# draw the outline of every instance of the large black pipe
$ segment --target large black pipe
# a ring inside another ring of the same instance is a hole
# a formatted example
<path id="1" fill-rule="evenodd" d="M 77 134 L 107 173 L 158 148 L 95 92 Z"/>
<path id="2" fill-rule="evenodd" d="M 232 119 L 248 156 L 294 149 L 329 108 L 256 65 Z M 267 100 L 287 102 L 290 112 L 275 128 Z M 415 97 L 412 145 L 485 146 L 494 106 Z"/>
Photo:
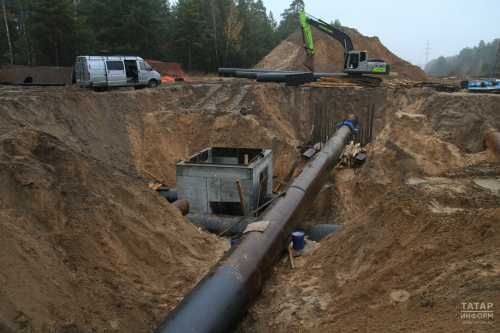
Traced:
<path id="1" fill-rule="evenodd" d="M 251 73 L 249 72 L 256 73 L 273 73 L 286 72 L 288 71 L 276 70 L 255 69 L 234 68 L 219 68 L 218 72 L 219 76 L 227 76 L 225 77 L 232 76 L 237 76 L 236 73 L 239 72 L 244 72 Z"/>
<path id="2" fill-rule="evenodd" d="M 343 148 L 348 141 L 357 124 L 355 117 L 351 116 L 346 122 L 342 122 L 336 132 L 321 151 L 315 156 L 314 160 L 307 164 L 298 177 L 286 189 L 285 194 L 276 199 L 257 219 L 257 221 L 269 221 L 268 227 L 262 232 L 256 231 L 245 233 L 236 244 L 232 247 L 156 329 L 154 333 L 190 332 L 195 333 L 212 332 L 223 333 L 234 329 L 243 316 L 251 301 L 255 299 L 274 264 L 291 240 L 291 234 L 305 216 L 323 185 L 326 178 L 332 169 L 338 162 Z"/>
<path id="3" fill-rule="evenodd" d="M 287 75 L 296 74 L 303 74 L 308 72 L 277 72 L 275 73 L 256 73 L 257 82 L 278 82 L 276 83 L 284 82 L 286 81 L 286 77 Z M 314 81 L 315 81 L 322 77 L 330 77 L 343 76 L 348 75 L 345 73 L 313 73 L 313 77 Z"/>
<path id="4" fill-rule="evenodd" d="M 178 194 L 177 189 L 173 188 L 171 188 L 165 189 L 164 187 L 160 187 L 157 191 L 159 194 L 166 198 L 168 202 L 172 203 L 178 200 Z"/>
<path id="5" fill-rule="evenodd" d="M 321 240 L 328 235 L 342 228 L 343 226 L 344 225 L 334 224 L 315 224 L 312 228 L 304 230 L 304 233 L 309 236 L 308 240 L 316 241 Z"/>
<path id="6" fill-rule="evenodd" d="M 219 68 L 219 76 L 231 76 L 243 78 L 258 79 L 259 82 L 285 82 L 285 76 L 292 74 L 302 74 L 310 72 L 294 71 L 275 70 L 255 69 L 229 68 Z M 314 73 L 314 79 L 316 80 L 322 77 L 344 76 L 348 74 L 345 73 Z"/>
<path id="7" fill-rule="evenodd" d="M 257 82 L 275 82 L 279 83 L 281 82 L 285 82 L 287 74 L 288 75 L 299 74 L 303 74 L 307 72 L 281 72 L 279 73 L 258 73 L 257 76 Z"/>
<path id="8" fill-rule="evenodd" d="M 298 74 L 302 74 L 306 72 L 298 72 L 284 71 L 262 72 L 250 71 L 252 72 L 246 71 L 236 71 L 234 75 L 235 76 L 241 78 L 257 79 L 259 75 L 265 74 L 276 75 L 283 75 Z"/>
<path id="9" fill-rule="evenodd" d="M 218 235 L 222 233 L 225 236 L 240 236 L 251 222 L 255 222 L 256 218 L 254 217 L 250 217 L 242 221 L 241 220 L 242 216 L 238 216 L 219 214 L 214 214 L 206 213 L 192 212 L 184 216 L 191 222 L 201 225 L 210 232 Z M 322 239 L 328 235 L 342 228 L 342 225 L 334 224 L 328 224 L 316 223 L 311 228 L 303 229 L 299 229 L 302 231 L 309 237 L 308 240 L 317 241 Z"/>
<path id="10" fill-rule="evenodd" d="M 242 218 L 241 216 L 226 215 L 222 214 L 218 214 L 200 213 L 192 212 L 185 216 L 190 222 L 199 224 L 206 228 L 208 232 L 214 233 L 218 235 L 225 231 L 224 235 L 226 236 L 241 235 L 248 225 L 257 219 L 254 217 L 250 217 L 240 222 Z"/>

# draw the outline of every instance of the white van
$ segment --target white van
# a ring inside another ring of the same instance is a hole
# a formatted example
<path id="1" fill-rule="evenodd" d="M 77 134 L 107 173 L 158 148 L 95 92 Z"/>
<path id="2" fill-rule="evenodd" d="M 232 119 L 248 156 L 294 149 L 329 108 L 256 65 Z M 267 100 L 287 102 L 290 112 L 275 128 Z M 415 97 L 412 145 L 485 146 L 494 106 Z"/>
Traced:
<path id="1" fill-rule="evenodd" d="M 76 59 L 75 70 L 76 84 L 79 86 L 92 88 L 96 91 L 104 91 L 111 87 L 119 87 L 132 86 L 138 89 L 146 87 L 155 88 L 162 83 L 160 74 L 141 58 L 136 56 L 110 55 L 104 53 L 99 55 L 92 55 L 78 56 Z"/>

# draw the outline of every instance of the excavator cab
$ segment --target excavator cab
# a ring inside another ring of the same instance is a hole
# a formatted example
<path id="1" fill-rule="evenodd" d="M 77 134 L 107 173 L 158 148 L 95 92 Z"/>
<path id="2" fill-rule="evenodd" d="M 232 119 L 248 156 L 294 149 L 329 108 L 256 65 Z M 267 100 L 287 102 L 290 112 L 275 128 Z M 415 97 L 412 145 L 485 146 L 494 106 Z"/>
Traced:
<path id="1" fill-rule="evenodd" d="M 368 59 L 367 52 L 365 51 L 351 51 L 345 53 L 344 65 L 343 72 L 350 74 L 388 74 L 390 69 L 390 64 L 385 63 L 383 59 Z"/>

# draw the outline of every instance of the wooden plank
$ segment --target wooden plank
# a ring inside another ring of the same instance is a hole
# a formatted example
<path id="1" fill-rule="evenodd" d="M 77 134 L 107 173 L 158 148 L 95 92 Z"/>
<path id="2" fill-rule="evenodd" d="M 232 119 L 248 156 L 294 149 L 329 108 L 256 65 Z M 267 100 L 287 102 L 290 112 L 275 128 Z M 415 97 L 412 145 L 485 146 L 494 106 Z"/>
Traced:
<path id="1" fill-rule="evenodd" d="M 294 269 L 295 268 L 293 256 L 292 251 L 293 242 L 291 242 L 288 247 L 288 249 L 289 257 L 292 269 Z"/>
<path id="2" fill-rule="evenodd" d="M 243 190 L 241 184 L 240 179 L 236 179 L 237 186 L 238 188 L 238 192 L 240 200 L 242 211 L 243 216 L 245 216 L 247 215 L 245 203 L 244 199 Z"/>

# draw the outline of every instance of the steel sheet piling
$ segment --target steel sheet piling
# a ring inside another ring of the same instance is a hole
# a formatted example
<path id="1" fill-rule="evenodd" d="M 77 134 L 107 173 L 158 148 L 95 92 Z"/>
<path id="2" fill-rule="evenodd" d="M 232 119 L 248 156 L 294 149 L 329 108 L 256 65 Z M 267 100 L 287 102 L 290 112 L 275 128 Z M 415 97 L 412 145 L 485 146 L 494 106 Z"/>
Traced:
<path id="1" fill-rule="evenodd" d="M 311 162 L 307 164 L 301 173 L 286 189 L 286 193 L 277 199 L 258 217 L 256 221 L 269 221 L 268 227 L 262 232 L 255 231 L 244 234 L 235 245 L 231 247 L 219 261 L 160 325 L 153 333 L 190 332 L 194 333 L 213 332 L 221 333 L 233 330 L 243 316 L 250 303 L 256 298 L 266 278 L 270 273 L 274 265 L 291 240 L 291 234 L 307 213 L 333 167 L 338 163 L 342 151 L 351 136 L 353 128 L 357 126 L 357 119 L 352 116 L 341 124 L 337 131 Z"/>

